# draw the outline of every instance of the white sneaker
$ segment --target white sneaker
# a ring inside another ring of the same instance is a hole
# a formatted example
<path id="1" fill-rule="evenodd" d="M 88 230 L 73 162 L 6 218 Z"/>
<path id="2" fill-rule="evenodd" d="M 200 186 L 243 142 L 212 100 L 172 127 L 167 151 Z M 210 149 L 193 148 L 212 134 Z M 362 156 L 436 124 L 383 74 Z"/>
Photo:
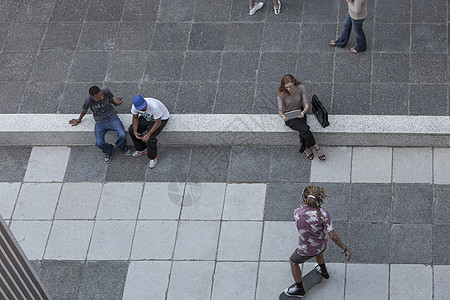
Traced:
<path id="1" fill-rule="evenodd" d="M 257 11 L 263 7 L 264 3 L 262 2 L 257 2 L 259 3 L 255 3 L 254 7 L 250 9 L 249 14 L 250 15 L 254 15 L 256 12 Z"/>
<path id="2" fill-rule="evenodd" d="M 150 160 L 149 168 L 152 169 L 156 167 L 157 163 L 157 157 L 154 159 Z"/>
<path id="3" fill-rule="evenodd" d="M 274 5 L 274 9 L 275 15 L 276 15 L 280 14 L 281 10 L 281 2 L 282 1 L 278 0 L 278 4 L 279 8 L 276 8 Z"/>
<path id="4" fill-rule="evenodd" d="M 137 151 L 137 150 L 132 153 L 132 156 L 135 157 L 139 157 L 143 155 L 146 155 L 147 153 L 147 149 L 145 149 L 141 151 Z"/>

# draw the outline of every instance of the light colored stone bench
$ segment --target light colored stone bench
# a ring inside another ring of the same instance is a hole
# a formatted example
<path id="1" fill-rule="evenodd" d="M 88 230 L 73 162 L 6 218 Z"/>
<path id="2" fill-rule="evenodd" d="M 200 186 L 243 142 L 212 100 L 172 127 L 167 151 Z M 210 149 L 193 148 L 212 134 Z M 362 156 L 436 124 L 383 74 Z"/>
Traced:
<path id="1" fill-rule="evenodd" d="M 319 145 L 340 146 L 405 146 L 450 147 L 450 116 L 419 116 L 333 115 L 329 116 L 330 126 L 322 128 L 313 115 L 308 115 L 308 123 Z M 183 144 L 204 145 L 299 145 L 298 134 L 286 126 L 278 115 L 256 114 L 173 114 L 167 125 L 158 138 L 160 144 L 171 145 Z M 79 115 L 65 114 L 1 114 L 0 119 L 0 145 L 65 145 L 70 146 L 95 144 L 94 131 L 94 121 L 91 114 L 86 115 L 81 124 L 72 128 L 67 121 Z M 131 123 L 131 114 L 119 115 L 126 129 Z M 107 141 L 114 141 L 114 134 L 110 132 L 107 136 Z"/>

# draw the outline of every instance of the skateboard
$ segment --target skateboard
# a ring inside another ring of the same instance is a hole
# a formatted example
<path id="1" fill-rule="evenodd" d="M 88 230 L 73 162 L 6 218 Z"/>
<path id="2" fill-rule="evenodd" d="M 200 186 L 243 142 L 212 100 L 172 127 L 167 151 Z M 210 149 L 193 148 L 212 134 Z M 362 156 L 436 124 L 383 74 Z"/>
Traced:
<path id="1" fill-rule="evenodd" d="M 308 273 L 304 276 L 302 278 L 303 286 L 305 291 L 307 291 L 320 282 L 323 278 L 321 274 L 317 271 L 314 269 Z M 291 297 L 287 295 L 283 291 L 279 296 L 279 300 L 287 300 L 300 299 L 300 297 Z M 292 284 L 295 285 L 295 284 L 296 283 Z"/>

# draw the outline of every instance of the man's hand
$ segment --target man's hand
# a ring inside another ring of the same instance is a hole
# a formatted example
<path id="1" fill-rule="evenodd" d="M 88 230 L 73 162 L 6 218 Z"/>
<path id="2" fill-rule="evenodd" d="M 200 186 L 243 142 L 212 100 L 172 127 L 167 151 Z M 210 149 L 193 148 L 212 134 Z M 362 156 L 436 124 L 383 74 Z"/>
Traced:
<path id="1" fill-rule="evenodd" d="M 296 117 L 298 118 L 303 118 L 304 116 L 303 111 L 301 114 Z"/>
<path id="2" fill-rule="evenodd" d="M 133 132 L 135 137 L 138 139 L 142 139 L 142 135 L 136 131 Z"/>
<path id="3" fill-rule="evenodd" d="M 78 119 L 71 119 L 69 122 L 69 124 L 72 124 L 72 126 L 77 126 L 80 122 L 79 123 Z"/>
<path id="4" fill-rule="evenodd" d="M 147 134 L 143 136 L 142 139 L 143 142 L 147 143 L 149 139 L 150 135 L 148 134 Z"/>
<path id="5" fill-rule="evenodd" d="M 288 121 L 290 119 L 288 117 L 284 116 L 282 117 L 284 121 Z"/>
<path id="6" fill-rule="evenodd" d="M 117 106 L 123 103 L 122 97 L 118 97 L 118 99 L 117 97 L 115 101 L 116 105 Z"/>

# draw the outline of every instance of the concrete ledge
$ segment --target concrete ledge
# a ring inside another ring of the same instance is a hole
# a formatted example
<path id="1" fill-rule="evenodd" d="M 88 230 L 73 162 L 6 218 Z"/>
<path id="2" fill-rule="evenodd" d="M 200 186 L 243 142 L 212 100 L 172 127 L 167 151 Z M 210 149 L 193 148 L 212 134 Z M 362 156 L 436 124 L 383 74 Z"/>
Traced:
<path id="1" fill-rule="evenodd" d="M 336 115 L 329 116 L 330 126 L 326 128 L 322 128 L 315 119 L 313 115 L 308 115 L 308 123 L 317 140 L 320 145 L 336 146 L 393 146 L 450 147 L 450 116 L 416 116 Z M 189 144 L 196 145 L 298 145 L 299 141 L 296 133 L 284 125 L 278 115 L 256 114 L 174 114 L 158 139 L 160 144 L 171 145 Z M 67 121 L 79 115 L 65 114 L 0 114 L 0 146 L 21 145 L 64 145 L 71 146 L 95 144 L 93 129 L 95 123 L 91 115 L 86 115 L 81 124 L 72 128 Z M 119 115 L 126 129 L 131 123 L 131 114 Z M 114 141 L 114 134 L 107 134 L 107 141 Z"/>

